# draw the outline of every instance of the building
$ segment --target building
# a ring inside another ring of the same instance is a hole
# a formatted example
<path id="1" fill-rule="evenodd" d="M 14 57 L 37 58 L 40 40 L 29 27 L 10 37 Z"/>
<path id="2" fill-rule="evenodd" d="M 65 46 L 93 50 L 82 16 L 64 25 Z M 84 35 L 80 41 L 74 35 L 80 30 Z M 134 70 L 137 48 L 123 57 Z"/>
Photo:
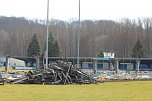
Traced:
<path id="1" fill-rule="evenodd" d="M 115 54 L 115 52 L 110 50 L 104 50 L 103 52 L 102 50 L 104 57 L 102 58 L 114 58 Z"/>
<path id="2" fill-rule="evenodd" d="M 84 71 L 92 73 L 106 71 L 114 72 L 123 71 L 152 71 L 152 58 L 115 58 L 115 52 L 111 51 L 103 51 L 104 57 L 80 57 L 80 68 Z M 38 63 L 36 60 L 39 60 L 39 63 L 41 65 L 36 65 L 36 69 L 37 68 L 43 69 L 45 67 L 41 64 L 43 64 L 43 59 L 39 58 L 36 59 L 31 57 L 16 57 L 16 58 L 27 61 L 26 62 L 26 63 L 30 63 L 31 62 L 35 64 L 39 64 Z M 70 62 L 73 65 L 77 64 L 77 57 L 66 57 L 66 61 Z M 65 57 L 49 57 L 49 63 L 54 62 L 57 60 L 65 60 Z M 31 67 L 33 67 L 32 65 Z"/>
<path id="3" fill-rule="evenodd" d="M 82 70 L 85 72 L 91 72 L 91 74 L 93 70 L 94 74 L 96 72 L 109 71 L 114 70 L 114 63 L 113 62 L 115 53 L 114 52 L 109 50 L 107 50 L 103 51 L 103 53 L 104 57 L 97 57 L 93 59 L 93 62 L 82 62 Z"/>

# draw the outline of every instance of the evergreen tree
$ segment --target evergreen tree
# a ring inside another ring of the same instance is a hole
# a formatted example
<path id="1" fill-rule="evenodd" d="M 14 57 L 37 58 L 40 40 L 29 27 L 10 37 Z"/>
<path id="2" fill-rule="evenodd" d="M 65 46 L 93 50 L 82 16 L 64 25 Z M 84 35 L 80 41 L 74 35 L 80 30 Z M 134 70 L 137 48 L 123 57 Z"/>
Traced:
<path id="1" fill-rule="evenodd" d="M 32 37 L 31 41 L 28 47 L 27 54 L 27 56 L 31 57 L 35 55 L 40 55 L 40 48 L 38 38 L 35 32 Z"/>
<path id="2" fill-rule="evenodd" d="M 99 52 L 98 51 L 96 55 L 98 56 L 96 57 L 104 57 L 104 56 L 103 52 L 102 47 Z"/>
<path id="3" fill-rule="evenodd" d="M 138 39 L 135 44 L 132 50 L 132 54 L 131 57 L 134 58 L 145 58 L 146 56 L 145 52 L 141 43 L 139 39 Z"/>
<path id="4" fill-rule="evenodd" d="M 61 51 L 60 51 L 60 47 L 59 47 L 58 41 L 54 40 L 53 36 L 52 36 L 52 32 L 50 32 L 50 34 L 49 34 L 49 38 L 48 38 L 48 57 L 57 57 L 60 56 Z M 46 43 L 45 44 L 46 44 Z M 45 45 L 46 46 L 46 45 Z"/>
<path id="5" fill-rule="evenodd" d="M 54 43 L 54 55 L 55 57 L 60 56 L 61 53 L 60 48 L 58 43 L 59 42 L 55 40 Z"/>

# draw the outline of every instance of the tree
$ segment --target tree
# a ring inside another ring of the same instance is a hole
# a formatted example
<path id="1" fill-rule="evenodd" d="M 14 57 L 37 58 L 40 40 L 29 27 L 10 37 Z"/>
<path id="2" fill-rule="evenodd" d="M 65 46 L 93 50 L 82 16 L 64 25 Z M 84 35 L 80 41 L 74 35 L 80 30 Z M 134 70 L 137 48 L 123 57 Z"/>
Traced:
<path id="1" fill-rule="evenodd" d="M 58 42 L 59 41 L 54 40 L 53 35 L 52 37 L 52 32 L 50 32 L 48 40 L 48 57 L 56 57 L 60 56 L 61 53 L 60 48 Z M 46 46 L 46 45 L 45 44 L 45 46 Z"/>
<path id="2" fill-rule="evenodd" d="M 38 38 L 35 32 L 32 37 L 31 41 L 28 47 L 27 54 L 27 56 L 31 57 L 35 55 L 40 55 L 40 48 Z"/>
<path id="3" fill-rule="evenodd" d="M 139 39 L 138 39 L 135 44 L 132 50 L 132 54 L 131 57 L 134 58 L 142 58 L 146 57 L 146 55 L 142 45 Z"/>
<path id="4" fill-rule="evenodd" d="M 59 46 L 58 41 L 55 40 L 54 43 L 54 56 L 56 56 L 56 57 L 61 55 L 61 51 Z"/>
<path id="5" fill-rule="evenodd" d="M 104 57 L 103 50 L 101 48 L 99 52 L 98 51 L 96 55 L 98 56 L 96 57 Z"/>

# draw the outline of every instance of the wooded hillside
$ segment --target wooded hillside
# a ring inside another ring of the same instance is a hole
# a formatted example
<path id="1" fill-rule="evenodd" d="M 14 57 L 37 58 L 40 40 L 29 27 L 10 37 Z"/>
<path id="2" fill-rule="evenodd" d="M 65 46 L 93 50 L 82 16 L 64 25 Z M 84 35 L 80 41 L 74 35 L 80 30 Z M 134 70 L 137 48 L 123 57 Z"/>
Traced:
<path id="1" fill-rule="evenodd" d="M 152 19 L 150 18 L 143 18 L 145 19 L 131 20 L 127 19 L 123 19 L 118 21 L 100 20 L 95 21 L 87 20 L 81 22 L 80 46 L 80 56 L 83 57 L 87 57 L 96 56 L 97 51 L 101 49 L 106 50 L 112 50 L 116 52 L 116 57 L 130 57 L 132 49 L 137 39 L 139 39 L 141 42 L 145 51 L 148 55 L 147 57 L 152 57 L 152 23 Z M 12 56 L 27 56 L 27 49 L 32 36 L 35 32 L 37 34 L 41 49 L 41 53 L 43 49 L 44 51 L 45 38 L 46 32 L 45 21 L 41 20 L 28 20 L 24 18 L 8 17 L 0 17 L 0 55 L 3 56 L 9 55 Z M 72 57 L 77 56 L 77 40 L 78 26 L 78 22 L 76 21 L 67 22 L 63 21 L 55 20 L 51 20 L 50 24 L 49 29 L 52 33 L 54 37 L 59 43 L 63 53 L 63 56 Z"/>

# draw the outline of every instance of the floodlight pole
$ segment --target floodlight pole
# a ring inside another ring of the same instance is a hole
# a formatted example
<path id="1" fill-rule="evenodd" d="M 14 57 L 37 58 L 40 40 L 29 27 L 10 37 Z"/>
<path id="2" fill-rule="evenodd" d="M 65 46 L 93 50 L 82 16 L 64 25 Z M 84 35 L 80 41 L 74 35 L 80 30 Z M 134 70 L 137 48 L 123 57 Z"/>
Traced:
<path id="1" fill-rule="evenodd" d="M 78 27 L 78 43 L 77 48 L 78 46 L 77 50 L 78 48 L 77 53 L 77 67 L 79 67 L 79 61 L 80 63 L 79 57 L 80 52 L 79 54 L 79 52 L 80 48 L 79 50 L 80 46 L 80 0 L 79 1 L 79 14 Z"/>
<path id="2" fill-rule="evenodd" d="M 49 0 L 47 0 L 47 20 L 46 24 L 47 28 L 46 39 L 46 50 L 45 55 L 46 63 L 45 67 L 46 65 L 45 69 L 49 68 L 48 67 L 48 32 L 49 34 L 48 27 L 49 15 Z"/>

